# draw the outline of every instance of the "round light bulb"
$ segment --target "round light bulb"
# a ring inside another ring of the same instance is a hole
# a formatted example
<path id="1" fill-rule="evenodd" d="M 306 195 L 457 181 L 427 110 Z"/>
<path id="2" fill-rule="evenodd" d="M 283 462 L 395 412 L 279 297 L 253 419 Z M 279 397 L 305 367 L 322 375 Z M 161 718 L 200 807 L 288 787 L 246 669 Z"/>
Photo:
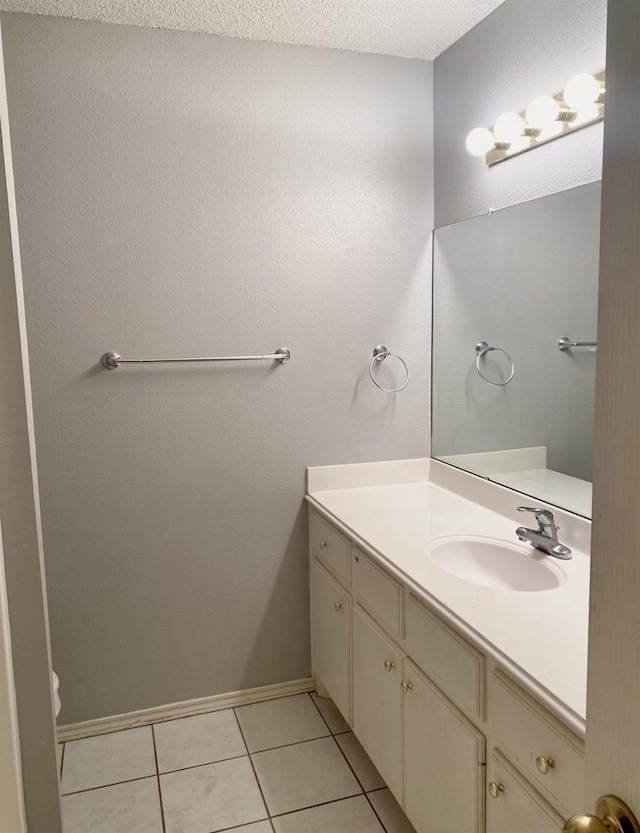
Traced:
<path id="1" fill-rule="evenodd" d="M 480 127 L 472 130 L 468 135 L 466 141 L 466 148 L 471 155 L 478 156 L 484 155 L 494 148 L 495 144 L 495 136 L 486 128 Z"/>
<path id="2" fill-rule="evenodd" d="M 596 120 L 600 115 L 600 111 L 596 103 L 592 102 L 579 108 L 575 119 L 572 124 L 572 126 L 584 124 L 588 122 Z"/>
<path id="3" fill-rule="evenodd" d="M 511 144 L 522 135 L 525 128 L 525 124 L 521 116 L 515 112 L 506 112 L 499 117 L 495 123 L 493 132 L 498 141 Z"/>
<path id="4" fill-rule="evenodd" d="M 531 145 L 531 139 L 525 136 L 520 136 L 511 143 L 506 151 L 507 155 L 514 155 L 530 147 Z"/>
<path id="5" fill-rule="evenodd" d="M 585 73 L 581 73 L 571 78 L 565 87 L 563 95 L 564 100 L 568 107 L 578 111 L 597 101 L 602 91 L 599 81 L 593 76 Z"/>
<path id="6" fill-rule="evenodd" d="M 557 121 L 548 124 L 541 128 L 536 140 L 539 142 L 545 141 L 556 137 L 565 131 L 565 123 Z"/>
<path id="7" fill-rule="evenodd" d="M 555 121 L 560 113 L 560 106 L 551 96 L 545 95 L 534 98 L 530 103 L 526 111 L 526 116 L 527 120 L 531 126 L 537 129 L 543 129 Z"/>

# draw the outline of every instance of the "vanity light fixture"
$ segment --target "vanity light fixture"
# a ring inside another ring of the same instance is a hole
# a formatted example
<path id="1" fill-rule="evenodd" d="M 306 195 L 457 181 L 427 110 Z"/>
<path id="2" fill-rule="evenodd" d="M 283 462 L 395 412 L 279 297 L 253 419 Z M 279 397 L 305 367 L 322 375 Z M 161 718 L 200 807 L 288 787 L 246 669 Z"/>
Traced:
<path id="1" fill-rule="evenodd" d="M 602 120 L 604 116 L 605 71 L 595 76 L 581 73 L 568 80 L 563 92 L 555 96 L 543 95 L 534 98 L 523 113 L 507 112 L 498 117 L 492 130 L 482 127 L 475 128 L 467 136 L 466 145 L 468 152 L 475 156 L 485 156 L 487 165 L 491 166 L 550 141 Z"/>

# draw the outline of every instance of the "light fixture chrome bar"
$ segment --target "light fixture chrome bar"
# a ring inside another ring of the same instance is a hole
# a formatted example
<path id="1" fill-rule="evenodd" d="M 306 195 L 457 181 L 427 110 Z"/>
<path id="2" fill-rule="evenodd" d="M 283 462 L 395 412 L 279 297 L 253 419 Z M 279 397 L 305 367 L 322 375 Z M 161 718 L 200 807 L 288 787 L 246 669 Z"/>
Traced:
<path id="1" fill-rule="evenodd" d="M 595 103 L 593 117 L 578 120 L 578 113 L 568 108 L 563 99 L 563 93 L 552 96 L 559 106 L 559 114 L 555 123 L 555 131 L 530 130 L 526 117 L 526 110 L 520 114 L 526 126 L 523 136 L 512 144 L 496 141 L 495 147 L 486 153 L 486 164 L 490 167 L 562 137 L 604 120 L 605 111 L 604 92 Z M 606 71 L 593 75 L 604 87 L 606 80 Z"/>
<path id="2" fill-rule="evenodd" d="M 135 364 L 158 363 L 165 364 L 207 362 L 230 362 L 253 361 L 275 361 L 281 364 L 287 363 L 291 357 L 291 351 L 287 348 L 279 348 L 274 354 L 264 355 L 242 356 L 208 357 L 170 358 L 123 358 L 118 353 L 112 352 L 105 353 L 101 359 L 102 365 L 109 370 L 115 370 L 122 364 Z"/>
<path id="3" fill-rule="evenodd" d="M 565 352 L 573 348 L 580 347 L 585 347 L 591 349 L 595 349 L 597 346 L 597 342 L 586 342 L 570 341 L 567 337 L 563 337 L 558 340 L 557 344 L 559 351 Z"/>

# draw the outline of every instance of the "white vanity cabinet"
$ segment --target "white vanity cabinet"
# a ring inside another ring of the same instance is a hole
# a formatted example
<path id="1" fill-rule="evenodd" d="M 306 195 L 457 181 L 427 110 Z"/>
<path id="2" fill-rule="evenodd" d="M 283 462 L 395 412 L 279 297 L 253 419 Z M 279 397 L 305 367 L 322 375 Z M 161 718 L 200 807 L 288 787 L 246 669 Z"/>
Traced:
<path id="1" fill-rule="evenodd" d="M 351 642 L 351 598 L 315 557 L 311 561 L 311 596 L 313 647 L 313 665 L 317 676 L 322 682 L 346 720 L 351 724 L 351 664 L 350 660 Z"/>
<path id="2" fill-rule="evenodd" d="M 564 824 L 563 818 L 551 807 L 506 760 L 499 752 L 494 751 L 488 762 L 487 781 L 488 794 L 486 812 L 488 833 L 549 833 L 560 833 Z"/>
<path id="3" fill-rule="evenodd" d="M 402 691 L 403 655 L 360 606 L 355 604 L 353 610 L 353 728 L 355 733 L 399 803 L 403 802 L 403 695 Z"/>
<path id="4" fill-rule="evenodd" d="M 407 658 L 404 665 L 404 790 L 404 810 L 419 833 L 483 833 L 484 824 L 485 738 L 420 670 Z"/>
<path id="5" fill-rule="evenodd" d="M 367 553 L 311 508 L 310 527 L 313 671 L 319 691 L 331 696 L 419 833 L 560 833 L 564 819 L 582 807 L 584 742 L 516 683 L 499 662 L 490 660 L 422 597 L 404 585 L 373 553 Z"/>

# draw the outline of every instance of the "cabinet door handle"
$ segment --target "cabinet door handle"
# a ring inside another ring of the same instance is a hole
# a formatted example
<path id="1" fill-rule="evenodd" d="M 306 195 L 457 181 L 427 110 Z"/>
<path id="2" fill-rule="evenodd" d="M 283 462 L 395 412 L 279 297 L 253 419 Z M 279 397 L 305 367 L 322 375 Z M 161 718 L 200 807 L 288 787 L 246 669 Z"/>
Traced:
<path id="1" fill-rule="evenodd" d="M 504 787 L 501 783 L 497 783 L 491 780 L 488 785 L 488 790 L 492 798 L 496 799 L 499 798 L 500 794 L 504 792 Z"/>
<path id="2" fill-rule="evenodd" d="M 384 667 L 385 671 L 390 672 L 396 668 L 396 663 L 393 661 L 389 660 L 385 660 L 384 665 Z"/>
<path id="3" fill-rule="evenodd" d="M 343 606 L 340 602 L 336 602 L 334 605 L 334 608 L 336 612 L 342 612 L 343 610 Z"/>
<path id="4" fill-rule="evenodd" d="M 325 550 L 328 548 L 328 544 L 326 541 L 322 540 L 321 540 L 319 546 L 320 546 L 320 550 L 324 551 Z"/>
<path id="5" fill-rule="evenodd" d="M 536 759 L 536 764 L 537 768 L 541 774 L 546 775 L 551 768 L 552 770 L 555 766 L 555 761 L 551 758 L 547 758 L 543 756 L 538 756 Z"/>
<path id="6" fill-rule="evenodd" d="M 413 689 L 413 684 L 409 681 L 402 681 L 400 686 L 403 693 L 407 693 Z"/>

